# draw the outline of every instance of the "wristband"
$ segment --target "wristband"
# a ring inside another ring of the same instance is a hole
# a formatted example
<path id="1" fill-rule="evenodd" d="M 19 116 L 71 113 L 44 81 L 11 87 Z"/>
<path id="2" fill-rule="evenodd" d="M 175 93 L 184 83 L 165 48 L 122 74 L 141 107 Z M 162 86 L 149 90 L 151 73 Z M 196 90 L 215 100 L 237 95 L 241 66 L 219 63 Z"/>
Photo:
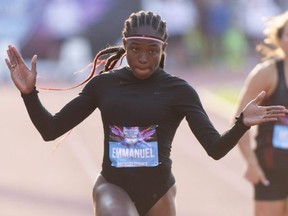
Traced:
<path id="1" fill-rule="evenodd" d="M 235 124 L 240 125 L 247 128 L 248 129 L 250 129 L 250 126 L 246 126 L 243 121 L 243 112 L 241 112 L 239 116 L 235 117 L 236 121 Z"/>

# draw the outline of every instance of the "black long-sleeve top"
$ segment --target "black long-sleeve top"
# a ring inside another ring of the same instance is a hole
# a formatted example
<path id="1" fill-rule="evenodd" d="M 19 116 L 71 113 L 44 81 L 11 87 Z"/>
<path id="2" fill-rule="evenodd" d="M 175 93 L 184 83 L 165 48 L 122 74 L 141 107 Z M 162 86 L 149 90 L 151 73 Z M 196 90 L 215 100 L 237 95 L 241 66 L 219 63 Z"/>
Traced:
<path id="1" fill-rule="evenodd" d="M 45 141 L 53 140 L 62 135 L 77 125 L 92 113 L 96 108 L 100 109 L 102 118 L 105 136 L 104 143 L 104 158 L 103 163 L 104 167 L 110 166 L 109 153 L 108 145 L 111 125 L 117 125 L 131 127 L 138 126 L 147 127 L 151 125 L 157 125 L 156 129 L 159 149 L 159 161 L 169 166 L 171 162 L 170 156 L 171 146 L 176 130 L 183 118 L 185 117 L 193 133 L 209 155 L 215 159 L 220 159 L 235 146 L 240 138 L 249 128 L 240 123 L 236 123 L 232 128 L 223 134 L 219 134 L 210 121 L 208 116 L 203 108 L 197 93 L 187 82 L 164 71 L 160 68 L 147 79 L 143 80 L 137 79 L 132 73 L 128 67 L 97 75 L 89 81 L 78 96 L 62 108 L 59 112 L 54 115 L 50 114 L 42 105 L 38 97 L 37 89 L 29 94 L 22 94 L 26 108 L 33 123 L 42 136 Z"/>

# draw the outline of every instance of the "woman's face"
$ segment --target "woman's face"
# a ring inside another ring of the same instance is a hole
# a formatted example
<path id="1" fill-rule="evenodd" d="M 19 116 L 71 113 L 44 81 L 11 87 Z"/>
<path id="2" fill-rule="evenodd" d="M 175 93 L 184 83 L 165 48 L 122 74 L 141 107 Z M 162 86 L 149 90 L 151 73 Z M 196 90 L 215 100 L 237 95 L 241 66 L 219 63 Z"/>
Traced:
<path id="1" fill-rule="evenodd" d="M 162 43 L 159 41 L 154 41 L 156 40 L 145 38 L 147 39 L 125 39 L 123 40 L 126 52 L 126 56 L 128 64 L 133 73 L 136 78 L 141 79 L 146 79 L 152 75 L 157 69 L 159 66 L 161 58 L 165 49 L 167 45 L 166 43 Z"/>

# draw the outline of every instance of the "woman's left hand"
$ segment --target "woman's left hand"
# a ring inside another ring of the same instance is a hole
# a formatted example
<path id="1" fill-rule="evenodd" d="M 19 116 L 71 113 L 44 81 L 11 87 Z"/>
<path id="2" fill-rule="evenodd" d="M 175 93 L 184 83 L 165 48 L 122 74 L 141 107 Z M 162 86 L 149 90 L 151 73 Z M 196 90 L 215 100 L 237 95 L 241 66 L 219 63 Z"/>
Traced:
<path id="1" fill-rule="evenodd" d="M 277 121 L 278 117 L 285 116 L 288 112 L 288 111 L 285 107 L 280 105 L 268 106 L 259 106 L 260 102 L 265 98 L 266 92 L 262 91 L 258 96 L 247 104 L 243 111 L 243 121 L 244 125 L 249 126 L 251 126 L 261 124 L 267 122 L 273 121 Z"/>

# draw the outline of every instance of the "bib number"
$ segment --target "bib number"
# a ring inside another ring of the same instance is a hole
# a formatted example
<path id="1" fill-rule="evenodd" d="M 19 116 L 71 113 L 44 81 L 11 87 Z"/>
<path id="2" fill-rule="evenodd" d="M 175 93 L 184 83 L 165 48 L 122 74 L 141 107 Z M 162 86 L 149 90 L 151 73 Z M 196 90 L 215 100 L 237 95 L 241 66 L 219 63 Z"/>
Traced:
<path id="1" fill-rule="evenodd" d="M 159 165 L 158 150 L 158 144 L 156 131 L 156 127 L 158 127 L 154 125 L 149 127 L 122 127 L 113 125 L 115 126 L 110 126 L 109 147 L 109 156 L 112 163 L 112 166 L 120 168 L 123 167 L 153 167 Z"/>
<path id="2" fill-rule="evenodd" d="M 282 125 L 276 124 L 274 127 L 273 132 L 272 143 L 275 148 L 286 149 L 288 149 L 288 126 L 286 125 Z"/>

